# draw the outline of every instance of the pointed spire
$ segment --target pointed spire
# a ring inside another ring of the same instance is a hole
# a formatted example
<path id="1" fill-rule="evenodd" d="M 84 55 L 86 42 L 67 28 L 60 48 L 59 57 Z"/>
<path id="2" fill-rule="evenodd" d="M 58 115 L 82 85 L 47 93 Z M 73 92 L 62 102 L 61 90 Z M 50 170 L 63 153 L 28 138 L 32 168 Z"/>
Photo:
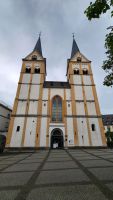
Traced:
<path id="1" fill-rule="evenodd" d="M 41 33 L 40 32 L 38 40 L 35 46 L 33 51 L 38 51 L 42 57 L 42 52 L 41 41 L 40 37 Z"/>
<path id="2" fill-rule="evenodd" d="M 74 37 L 74 32 L 73 34 L 73 41 L 71 54 L 71 58 L 78 52 L 80 52 Z"/>

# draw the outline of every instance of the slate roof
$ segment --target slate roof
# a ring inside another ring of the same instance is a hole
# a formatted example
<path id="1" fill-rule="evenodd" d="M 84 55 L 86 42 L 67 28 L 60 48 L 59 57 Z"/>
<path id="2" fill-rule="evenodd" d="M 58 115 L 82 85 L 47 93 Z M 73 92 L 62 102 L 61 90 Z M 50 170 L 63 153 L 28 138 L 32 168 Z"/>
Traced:
<path id="1" fill-rule="evenodd" d="M 73 41 L 71 54 L 71 58 L 78 52 L 80 52 L 76 42 L 73 36 Z"/>
<path id="2" fill-rule="evenodd" d="M 70 86 L 69 82 L 60 82 L 56 81 L 58 82 L 54 81 L 45 81 L 43 85 L 44 88 L 70 88 Z"/>
<path id="3" fill-rule="evenodd" d="M 109 114 L 107 115 L 102 115 L 102 118 L 104 126 L 111 125 L 113 125 L 113 114 Z"/>
<path id="4" fill-rule="evenodd" d="M 10 111 L 12 111 L 12 107 L 6 104 L 4 101 L 0 100 L 0 106 L 5 108 L 6 109 Z"/>
<path id="5" fill-rule="evenodd" d="M 42 51 L 41 42 L 40 35 L 38 39 L 38 40 L 35 46 L 33 51 L 35 51 L 39 52 L 42 57 Z"/>

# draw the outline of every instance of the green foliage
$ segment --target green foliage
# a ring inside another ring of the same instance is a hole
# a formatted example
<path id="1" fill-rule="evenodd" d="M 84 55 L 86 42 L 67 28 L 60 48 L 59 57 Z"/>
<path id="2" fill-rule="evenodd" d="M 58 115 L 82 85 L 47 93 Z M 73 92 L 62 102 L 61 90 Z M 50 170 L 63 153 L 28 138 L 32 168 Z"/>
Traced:
<path id="1" fill-rule="evenodd" d="M 113 84 L 113 28 L 110 33 L 106 35 L 105 44 L 105 48 L 107 49 L 106 53 L 107 57 L 107 61 L 106 59 L 103 63 L 102 69 L 108 74 L 105 78 L 103 84 L 107 86 L 112 86 Z"/>
<path id="2" fill-rule="evenodd" d="M 104 134 L 106 135 L 107 143 L 108 147 L 113 147 L 113 132 L 108 131 Z"/>
<path id="3" fill-rule="evenodd" d="M 105 47 L 107 51 L 106 50 L 107 59 L 104 61 L 103 62 L 102 68 L 107 74 L 105 78 L 104 77 L 104 81 L 103 84 L 107 86 L 113 86 L 113 27 L 111 27 L 111 31 L 110 33 L 106 35 L 105 42 Z M 107 12 L 107 11 L 113 7 L 113 0 L 96 0 L 93 4 L 91 1 L 89 6 L 84 12 L 86 15 L 88 19 L 88 20 L 92 20 L 94 18 L 99 18 L 101 14 L 103 14 Z M 113 17 L 113 11 L 111 11 L 111 17 Z"/>
<path id="4" fill-rule="evenodd" d="M 111 0 L 96 0 L 94 3 L 90 2 L 90 4 L 88 8 L 86 9 L 84 13 L 85 13 L 89 21 L 90 20 L 93 18 L 99 18 L 102 13 L 107 13 L 105 12 L 111 8 L 109 7 L 113 5 L 113 0 L 109 1 Z M 113 15 L 113 12 L 111 12 L 111 15 Z"/>

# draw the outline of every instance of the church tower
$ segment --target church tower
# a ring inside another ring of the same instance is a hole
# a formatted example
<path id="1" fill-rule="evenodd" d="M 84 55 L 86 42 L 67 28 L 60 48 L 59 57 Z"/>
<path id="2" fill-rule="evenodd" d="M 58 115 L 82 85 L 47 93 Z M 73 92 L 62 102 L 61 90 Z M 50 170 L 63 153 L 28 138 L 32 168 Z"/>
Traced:
<path id="1" fill-rule="evenodd" d="M 67 78 L 71 86 L 71 90 L 72 110 L 73 121 L 74 133 L 74 145 L 81 146 L 99 146 L 106 145 L 106 143 L 103 125 L 102 121 L 102 117 L 100 111 L 99 104 L 98 100 L 95 86 L 91 67 L 91 61 L 89 60 L 81 53 L 73 36 L 73 40 L 71 56 L 67 63 Z"/>
<path id="2" fill-rule="evenodd" d="M 12 114 L 8 133 L 7 142 L 8 146 L 13 147 L 28 147 L 28 146 L 32 147 L 39 146 L 40 134 L 41 115 L 42 109 L 42 100 L 43 84 L 45 80 L 46 74 L 46 60 L 47 59 L 43 58 L 42 51 L 40 35 L 38 39 L 38 40 L 33 50 L 28 56 L 23 59 L 22 67 L 19 81 L 15 100 Z"/>
<path id="3" fill-rule="evenodd" d="M 92 72 L 91 67 L 91 63 L 80 51 L 73 36 L 73 40 L 71 56 L 67 63 L 67 82 L 57 81 L 46 81 L 46 59 L 43 57 L 40 36 L 32 52 L 26 57 L 22 61 L 22 67 L 15 100 L 10 122 L 7 139 L 7 147 L 39 147 L 58 148 L 80 146 L 102 146 L 106 145 L 105 135 L 103 130 L 102 117 L 100 111 L 97 95 Z"/>

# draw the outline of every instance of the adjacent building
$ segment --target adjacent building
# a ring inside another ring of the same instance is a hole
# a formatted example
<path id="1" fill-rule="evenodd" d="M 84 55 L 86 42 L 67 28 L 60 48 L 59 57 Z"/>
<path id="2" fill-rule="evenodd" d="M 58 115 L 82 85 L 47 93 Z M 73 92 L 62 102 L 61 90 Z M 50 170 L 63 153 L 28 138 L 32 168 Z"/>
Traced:
<path id="1" fill-rule="evenodd" d="M 32 52 L 22 60 L 22 67 L 15 100 L 8 133 L 7 142 L 7 146 L 12 147 L 47 147 L 56 148 L 79 146 L 105 146 L 106 142 L 100 109 L 91 67 L 91 61 L 83 55 L 79 49 L 74 37 L 73 38 L 71 57 L 67 61 L 67 68 L 66 70 L 67 82 L 47 81 L 46 80 L 47 71 L 46 66 L 46 58 L 43 58 L 40 35 L 38 40 Z"/>
<path id="2" fill-rule="evenodd" d="M 102 115 L 102 118 L 104 127 L 104 131 L 106 134 L 107 131 L 112 132 L 113 132 L 113 114 L 108 114 L 106 115 Z"/>
<path id="3" fill-rule="evenodd" d="M 1 101 L 0 102 L 0 136 L 1 134 L 6 136 L 8 132 L 8 128 L 10 119 L 10 117 L 12 110 L 8 105 Z"/>

